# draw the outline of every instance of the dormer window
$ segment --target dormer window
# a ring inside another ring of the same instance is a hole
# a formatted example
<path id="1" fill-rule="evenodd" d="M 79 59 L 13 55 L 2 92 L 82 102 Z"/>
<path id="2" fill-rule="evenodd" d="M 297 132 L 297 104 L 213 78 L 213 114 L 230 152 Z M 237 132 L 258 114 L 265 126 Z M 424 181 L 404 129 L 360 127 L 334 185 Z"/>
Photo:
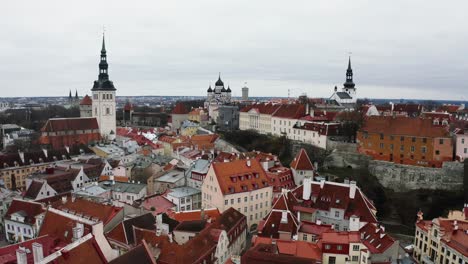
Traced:
<path id="1" fill-rule="evenodd" d="M 257 173 L 255 173 L 254 176 L 255 178 L 259 178 L 259 174 Z"/>
<path id="2" fill-rule="evenodd" d="M 230 193 L 234 193 L 234 187 L 229 187 L 229 191 Z"/>
<path id="3" fill-rule="evenodd" d="M 247 179 L 250 179 L 248 180 L 252 179 L 252 174 L 248 174 L 247 177 Z"/>
<path id="4" fill-rule="evenodd" d="M 237 178 L 235 177 L 231 177 L 231 181 L 235 183 L 236 181 L 237 183 Z"/>

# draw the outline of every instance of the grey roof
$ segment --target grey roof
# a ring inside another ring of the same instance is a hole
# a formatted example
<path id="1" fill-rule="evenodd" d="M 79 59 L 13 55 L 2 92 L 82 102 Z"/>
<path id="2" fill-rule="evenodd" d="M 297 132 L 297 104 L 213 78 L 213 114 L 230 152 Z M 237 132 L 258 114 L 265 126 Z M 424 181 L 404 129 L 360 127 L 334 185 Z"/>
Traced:
<path id="1" fill-rule="evenodd" d="M 207 160 L 201 159 L 197 159 L 199 160 L 196 160 L 194 165 L 191 171 L 197 173 L 201 174 L 205 174 L 208 173 L 209 168 L 211 163 Z"/>
<path id="2" fill-rule="evenodd" d="M 180 187 L 176 188 L 170 189 L 170 193 L 167 195 L 178 198 L 195 195 L 196 194 L 201 193 L 201 191 L 197 189 L 190 187 Z"/>
<path id="3" fill-rule="evenodd" d="M 344 92 L 337 92 L 337 96 L 338 95 L 340 99 L 352 99 L 352 98 L 348 93 Z"/>
<path id="4" fill-rule="evenodd" d="M 123 192 L 139 194 L 144 188 L 146 188 L 146 184 L 131 183 L 119 182 L 105 181 L 101 181 L 103 182 L 99 182 L 99 186 L 107 190 L 111 190 L 117 192 Z"/>
<path id="5" fill-rule="evenodd" d="M 89 196 L 98 196 L 103 193 L 109 191 L 99 186 L 93 185 L 94 186 L 86 187 L 85 190 L 78 191 L 77 194 Z"/>
<path id="6" fill-rule="evenodd" d="M 156 181 L 163 182 L 174 183 L 184 178 L 184 171 L 175 169 L 176 170 L 171 170 L 166 173 L 160 177 L 156 179 Z"/>

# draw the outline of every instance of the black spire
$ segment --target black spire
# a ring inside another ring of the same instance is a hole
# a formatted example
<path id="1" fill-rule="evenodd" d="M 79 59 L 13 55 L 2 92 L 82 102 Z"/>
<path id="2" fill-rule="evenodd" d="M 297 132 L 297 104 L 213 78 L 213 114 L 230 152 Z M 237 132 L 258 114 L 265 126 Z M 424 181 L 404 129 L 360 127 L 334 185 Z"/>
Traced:
<path id="1" fill-rule="evenodd" d="M 69 91 L 69 101 L 71 101 L 72 97 L 71 88 Z"/>
<path id="2" fill-rule="evenodd" d="M 75 95 L 75 99 L 78 100 L 78 93 L 76 89 Z"/>
<path id="3" fill-rule="evenodd" d="M 105 46 L 105 37 L 103 32 L 102 46 L 100 58 L 98 80 L 94 82 L 94 84 L 92 90 L 115 90 L 113 83 L 109 80 L 108 69 L 107 56 Z"/>
<path id="4" fill-rule="evenodd" d="M 351 60 L 349 56 L 348 67 L 346 73 L 346 82 L 344 83 L 344 87 L 347 88 L 355 88 L 355 85 L 353 81 L 353 72 L 351 66 Z"/>
<path id="5" fill-rule="evenodd" d="M 211 87 L 211 82 L 207 91 L 207 92 L 211 93 L 209 92 L 213 92 L 212 88 Z"/>

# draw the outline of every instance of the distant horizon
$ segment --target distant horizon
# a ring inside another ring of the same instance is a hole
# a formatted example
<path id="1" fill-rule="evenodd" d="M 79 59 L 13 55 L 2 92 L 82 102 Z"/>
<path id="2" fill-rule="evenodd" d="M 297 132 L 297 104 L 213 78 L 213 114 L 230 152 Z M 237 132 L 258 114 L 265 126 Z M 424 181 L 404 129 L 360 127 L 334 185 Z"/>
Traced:
<path id="1" fill-rule="evenodd" d="M 437 99 L 403 98 L 370 98 L 366 97 L 362 98 L 359 97 L 358 100 L 363 100 L 388 101 L 395 100 L 395 103 L 399 103 L 402 99 L 404 103 L 410 101 L 423 102 L 423 101 L 446 102 L 465 104 L 468 104 L 468 100 Z M 126 95 L 116 95 L 116 98 L 126 98 L 131 97 L 135 98 L 142 97 L 183 97 L 187 98 L 192 97 L 197 99 L 201 99 L 206 98 L 206 96 L 184 95 L 130 95 L 132 96 Z M 27 98 L 68 98 L 68 96 L 35 96 L 23 97 L 18 96 L 14 97 L 0 97 L 0 99 Z M 284 97 L 276 96 L 249 96 L 249 98 L 261 98 L 284 99 L 288 99 L 288 97 Z M 326 99 L 329 97 L 307 97 L 310 98 Z M 236 99 L 241 98 L 241 96 L 234 96 L 231 98 Z M 78 94 L 79 98 L 82 98 L 86 95 L 79 95 Z M 289 98 L 293 99 L 299 97 L 289 97 Z M 73 93 L 72 95 L 73 99 L 75 96 Z"/>

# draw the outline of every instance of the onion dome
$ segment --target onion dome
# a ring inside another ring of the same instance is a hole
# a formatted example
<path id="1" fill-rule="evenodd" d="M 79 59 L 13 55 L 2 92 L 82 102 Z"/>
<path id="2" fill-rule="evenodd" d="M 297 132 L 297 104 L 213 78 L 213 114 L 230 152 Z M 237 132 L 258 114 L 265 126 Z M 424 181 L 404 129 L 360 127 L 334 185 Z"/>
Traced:
<path id="1" fill-rule="evenodd" d="M 209 93 L 213 92 L 213 89 L 211 87 L 211 85 L 210 85 L 207 91 Z"/>
<path id="2" fill-rule="evenodd" d="M 215 86 L 223 86 L 224 88 L 224 84 L 220 77 L 220 73 L 219 76 L 219 77 L 215 84 Z"/>
<path id="3" fill-rule="evenodd" d="M 228 85 L 228 89 L 226 91 L 229 93 L 231 93 L 231 90 L 229 86 Z"/>

